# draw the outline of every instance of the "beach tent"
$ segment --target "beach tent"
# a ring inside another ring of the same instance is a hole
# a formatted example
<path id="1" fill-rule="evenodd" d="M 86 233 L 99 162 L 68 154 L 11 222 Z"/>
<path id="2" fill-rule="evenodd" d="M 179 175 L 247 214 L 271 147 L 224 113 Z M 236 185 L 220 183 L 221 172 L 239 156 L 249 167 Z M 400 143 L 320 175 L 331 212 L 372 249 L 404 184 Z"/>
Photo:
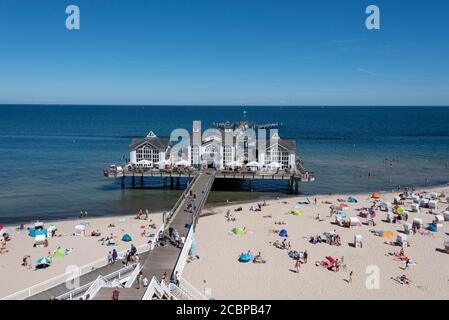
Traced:
<path id="1" fill-rule="evenodd" d="M 52 232 L 57 230 L 57 227 L 55 225 L 51 225 L 47 228 L 47 232 L 49 233 L 53 233 Z"/>
<path id="2" fill-rule="evenodd" d="M 420 218 L 414 218 L 413 223 L 413 225 L 415 225 L 419 228 L 417 229 L 421 229 L 423 225 L 423 220 Z"/>
<path id="3" fill-rule="evenodd" d="M 243 228 L 238 227 L 233 229 L 233 233 L 237 235 L 245 235 L 246 232 L 245 231 Z"/>
<path id="4" fill-rule="evenodd" d="M 122 236 L 122 241 L 128 242 L 133 240 L 132 239 L 130 235 L 128 234 L 126 234 Z"/>
<path id="5" fill-rule="evenodd" d="M 398 234 L 397 236 L 396 243 L 401 246 L 404 247 L 406 247 L 408 242 L 407 239 L 407 235 L 403 234 Z"/>
<path id="6" fill-rule="evenodd" d="M 449 211 L 445 211 L 443 214 L 444 219 L 445 221 L 449 221 Z"/>
<path id="7" fill-rule="evenodd" d="M 404 222 L 403 225 L 405 235 L 406 234 L 410 234 L 412 229 L 412 225 L 409 223 Z"/>
<path id="8" fill-rule="evenodd" d="M 47 234 L 47 230 L 45 229 L 37 229 L 37 230 L 34 228 L 30 228 L 29 232 L 29 236 L 31 237 L 35 237 L 39 235 L 44 235 L 46 238 Z"/>
<path id="9" fill-rule="evenodd" d="M 444 241 L 444 244 L 443 244 L 446 250 L 449 250 L 449 240 Z"/>
<path id="10" fill-rule="evenodd" d="M 46 237 L 46 235 L 40 234 L 42 235 L 37 235 L 34 237 L 35 241 L 34 245 L 37 247 L 37 246 L 41 246 L 45 245 Z"/>
<path id="11" fill-rule="evenodd" d="M 288 235 L 287 230 L 283 229 L 281 231 L 280 229 L 279 236 L 284 237 L 288 237 Z"/>
<path id="12" fill-rule="evenodd" d="M 405 209 L 401 207 L 399 208 L 397 208 L 395 213 L 399 215 L 402 215 L 405 211 Z"/>
<path id="13" fill-rule="evenodd" d="M 301 216 L 302 214 L 302 212 L 300 210 L 296 209 L 295 209 L 291 211 L 291 214 L 295 216 Z"/>
<path id="14" fill-rule="evenodd" d="M 428 203 L 428 207 L 431 209 L 437 209 L 438 201 L 436 200 L 430 200 Z"/>
<path id="15" fill-rule="evenodd" d="M 84 236 L 86 228 L 86 225 L 82 224 L 79 224 L 75 226 L 75 235 L 80 236 Z"/>
<path id="16" fill-rule="evenodd" d="M 359 227 L 363 225 L 361 224 L 360 220 L 356 217 L 351 217 L 350 220 L 350 226 L 359 226 Z"/>
<path id="17" fill-rule="evenodd" d="M 431 231 L 432 232 L 437 232 L 437 226 L 433 224 L 429 224 L 427 228 L 427 230 Z"/>
<path id="18" fill-rule="evenodd" d="M 372 199 L 380 199 L 381 197 L 382 196 L 378 193 L 373 193 L 371 196 Z"/>
<path id="19" fill-rule="evenodd" d="M 307 196 L 306 200 L 301 200 L 297 202 L 297 205 L 307 205 L 311 203 L 309 196 L 308 198 Z"/>
<path id="20" fill-rule="evenodd" d="M 66 256 L 66 254 L 64 250 L 60 248 L 56 250 L 55 251 L 53 254 L 54 257 L 62 257 Z"/>
<path id="21" fill-rule="evenodd" d="M 443 227 L 444 217 L 441 215 L 436 215 L 434 220 L 433 223 L 434 224 L 438 227 Z"/>
<path id="22" fill-rule="evenodd" d="M 387 202 L 382 202 L 381 204 L 380 202 L 379 209 L 382 211 L 389 211 L 389 210 L 391 207 L 391 203 Z"/>
<path id="23" fill-rule="evenodd" d="M 37 229 L 43 229 L 44 225 L 44 223 L 42 222 L 37 222 L 34 224 L 34 228 Z"/>
<path id="24" fill-rule="evenodd" d="M 353 197 L 349 197 L 347 200 L 347 202 L 352 203 L 356 203 L 359 201 L 357 199 Z"/>
<path id="25" fill-rule="evenodd" d="M 247 253 L 243 254 L 242 253 L 239 257 L 238 261 L 244 263 L 248 262 L 252 260 L 253 260 L 253 256 L 251 254 Z"/>
<path id="26" fill-rule="evenodd" d="M 362 244 L 363 236 L 361 235 L 355 235 L 354 238 L 354 247 L 356 248 L 360 245 L 361 248 Z"/>

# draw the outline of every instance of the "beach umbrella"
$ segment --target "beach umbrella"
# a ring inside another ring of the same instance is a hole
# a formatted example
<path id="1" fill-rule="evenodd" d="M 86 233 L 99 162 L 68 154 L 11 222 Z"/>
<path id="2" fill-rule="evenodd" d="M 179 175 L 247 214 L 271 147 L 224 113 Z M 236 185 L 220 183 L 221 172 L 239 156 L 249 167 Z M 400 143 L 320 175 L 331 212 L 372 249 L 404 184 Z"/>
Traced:
<path id="1" fill-rule="evenodd" d="M 47 265 L 47 266 L 51 264 L 51 259 L 47 257 L 42 257 L 37 259 L 36 265 Z"/>
<path id="2" fill-rule="evenodd" d="M 288 235 L 287 230 L 283 229 L 281 231 L 280 229 L 279 236 L 284 237 L 288 237 Z"/>
<path id="3" fill-rule="evenodd" d="M 239 257 L 238 261 L 244 263 L 248 262 L 252 260 L 253 260 L 253 256 L 251 254 L 247 253 L 243 254 L 242 253 Z"/>
<path id="4" fill-rule="evenodd" d="M 396 208 L 396 213 L 399 215 L 403 214 L 405 211 L 405 209 L 401 207 L 397 209 Z"/>
<path id="5" fill-rule="evenodd" d="M 184 167 L 190 166 L 190 162 L 189 162 L 186 160 L 181 160 L 175 163 L 176 166 L 186 166 Z"/>
<path id="6" fill-rule="evenodd" d="M 227 166 L 234 167 L 238 167 L 242 165 L 240 162 L 234 161 L 232 161 L 228 163 L 227 162 Z"/>
<path id="7" fill-rule="evenodd" d="M 260 167 L 260 164 L 258 162 L 254 161 L 251 161 L 253 162 L 249 162 L 249 163 L 245 165 L 248 167 Z"/>
<path id="8" fill-rule="evenodd" d="M 244 229 L 239 227 L 233 229 L 234 234 L 239 235 L 244 235 L 246 233 Z"/>
<path id="9" fill-rule="evenodd" d="M 429 224 L 427 229 L 432 232 L 437 232 L 437 226 L 433 224 Z"/>
<path id="10" fill-rule="evenodd" d="M 272 162 L 270 163 L 266 166 L 273 168 L 281 168 L 282 166 L 282 164 L 278 162 Z"/>
<path id="11" fill-rule="evenodd" d="M 372 199 L 380 199 L 381 197 L 382 196 L 378 193 L 373 193 L 371 196 Z"/>
<path id="12" fill-rule="evenodd" d="M 292 210 L 292 215 L 297 216 L 301 216 L 302 214 L 303 213 L 299 210 Z"/>

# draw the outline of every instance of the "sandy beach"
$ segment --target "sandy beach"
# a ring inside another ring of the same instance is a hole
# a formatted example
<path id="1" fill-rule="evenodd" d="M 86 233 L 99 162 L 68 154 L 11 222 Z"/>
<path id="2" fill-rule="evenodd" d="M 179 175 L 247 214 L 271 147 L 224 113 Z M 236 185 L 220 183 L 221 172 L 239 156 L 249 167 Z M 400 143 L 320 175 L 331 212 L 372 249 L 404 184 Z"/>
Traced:
<path id="1" fill-rule="evenodd" d="M 27 224 L 24 231 L 17 231 L 14 226 L 3 226 L 11 236 L 11 240 L 7 242 L 7 252 L 0 254 L 0 297 L 3 297 L 65 273 L 68 266 L 76 266 L 80 267 L 100 259 L 106 259 L 108 252 L 115 248 L 118 252 L 129 249 L 132 243 L 137 247 L 147 243 L 149 238 L 141 235 L 143 226 L 147 226 L 147 232 L 156 232 L 161 225 L 163 215 L 159 213 L 152 213 L 147 220 L 139 220 L 132 216 L 121 216 L 55 221 L 43 221 L 46 227 L 54 224 L 57 228 L 56 237 L 48 237 L 48 247 L 33 247 L 34 239 L 28 235 L 26 227 L 33 227 L 33 224 Z M 22 258 L 26 255 L 30 255 L 32 264 L 40 257 L 46 257 L 49 252 L 53 253 L 59 246 L 62 250 L 72 249 L 70 254 L 60 258 L 54 257 L 50 266 L 46 269 L 34 270 L 27 267 L 21 266 Z M 106 246 L 101 244 L 100 239 L 112 233 L 116 241 L 116 246 Z M 74 236 L 75 226 L 81 223 L 87 223 L 86 236 Z M 123 234 L 129 234 L 132 239 L 129 243 L 121 240 Z M 102 235 L 98 237 L 90 236 L 91 232 L 98 230 Z M 157 229 L 149 228 L 148 224 L 155 224 Z M 113 227 L 109 227 L 112 223 Z"/>
<path id="2" fill-rule="evenodd" d="M 268 206 L 263 206 L 261 212 L 250 211 L 251 206 L 255 207 L 257 203 L 235 204 L 204 210 L 196 229 L 198 259 L 187 264 L 182 276 L 200 290 L 211 289 L 211 296 L 216 299 L 447 299 L 449 295 L 449 255 L 438 251 L 449 238 L 449 222 L 445 222 L 438 232 L 427 235 L 420 234 L 408 235 L 410 246 L 405 249 L 405 255 L 413 260 L 414 264 L 406 271 L 404 262 L 389 254 L 400 252 L 401 247 L 389 245 L 404 229 L 400 220 L 393 224 L 385 221 L 387 213 L 377 209 L 376 226 L 364 225 L 365 219 L 359 218 L 363 225 L 359 227 L 346 228 L 333 224 L 336 217 L 330 217 L 330 203 L 336 204 L 338 199 L 348 199 L 348 195 L 332 195 L 328 196 L 317 196 L 317 205 L 311 195 L 312 203 L 299 206 L 303 216 L 295 216 L 291 214 L 292 207 L 299 201 L 305 201 L 303 197 L 267 201 Z M 295 272 L 295 261 L 288 256 L 288 251 L 277 248 L 271 244 L 275 241 L 290 240 L 292 250 L 308 251 L 308 262 L 300 266 L 299 274 Z M 358 203 L 347 203 L 348 207 L 345 211 L 348 217 L 357 217 L 360 208 L 369 207 L 374 203 L 369 194 L 356 195 Z M 341 246 L 324 243 L 311 244 L 308 238 L 334 230 L 341 238 Z M 250 250 L 253 255 L 259 252 L 267 262 L 262 264 L 237 262 L 239 255 Z M 327 256 L 340 259 L 344 257 L 339 272 L 334 272 L 314 263 L 325 260 Z M 419 213 L 409 213 L 408 222 L 412 222 L 415 217 L 423 218 L 424 227 L 436 218 L 428 209 L 421 209 Z M 393 231 L 393 238 L 387 238 L 375 236 L 370 230 Z M 399 192 L 381 193 L 381 201 L 392 202 Z M 449 205 L 444 197 L 433 212 L 442 214 Z M 351 245 L 356 234 L 363 236 L 363 248 L 355 248 Z M 411 284 L 401 284 L 392 279 L 404 275 L 410 280 Z M 238 236 L 231 232 L 235 227 L 246 228 L 246 234 Z M 288 238 L 282 238 L 277 234 L 280 229 L 288 230 Z M 227 222 L 225 215 L 229 209 L 236 220 Z M 440 187 L 430 191 L 449 193 L 449 187 Z M 378 287 L 373 286 L 372 276 L 378 271 Z M 410 210 L 412 200 L 405 200 L 402 208 Z M 315 219 L 320 212 L 323 222 Z M 287 225 L 276 225 L 276 221 L 282 221 Z M 352 282 L 347 281 L 352 270 Z M 233 211 L 242 206 L 242 211 Z"/>

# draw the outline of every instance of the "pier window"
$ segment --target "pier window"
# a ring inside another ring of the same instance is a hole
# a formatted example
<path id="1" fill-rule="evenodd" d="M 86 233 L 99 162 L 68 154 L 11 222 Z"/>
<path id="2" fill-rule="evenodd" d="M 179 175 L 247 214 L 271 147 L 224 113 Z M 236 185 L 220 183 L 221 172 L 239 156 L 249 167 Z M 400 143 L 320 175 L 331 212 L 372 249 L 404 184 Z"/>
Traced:
<path id="1" fill-rule="evenodd" d="M 148 160 L 153 162 L 154 163 L 159 162 L 159 150 L 158 150 L 153 147 L 149 145 L 146 145 L 141 148 L 136 150 L 136 161 L 138 162 L 142 160 Z"/>
<path id="2" fill-rule="evenodd" d="M 224 148 L 224 163 L 226 164 L 233 161 L 232 152 L 232 146 L 228 145 L 227 144 Z"/>

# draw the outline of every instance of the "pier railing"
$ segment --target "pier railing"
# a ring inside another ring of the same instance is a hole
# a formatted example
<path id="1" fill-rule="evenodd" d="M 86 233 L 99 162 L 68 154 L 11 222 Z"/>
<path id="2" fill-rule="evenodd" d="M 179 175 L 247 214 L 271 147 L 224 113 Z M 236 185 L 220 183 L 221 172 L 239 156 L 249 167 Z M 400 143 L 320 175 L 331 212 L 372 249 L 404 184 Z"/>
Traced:
<path id="1" fill-rule="evenodd" d="M 64 283 L 71 282 L 78 279 L 82 276 L 99 268 L 106 266 L 109 263 L 106 257 L 84 265 L 73 271 L 65 273 L 19 291 L 4 297 L 0 299 L 1 300 L 22 300 L 43 292 L 50 289 L 55 287 Z M 136 247 L 139 253 L 142 253 L 153 250 L 158 239 L 159 233 L 163 230 L 164 226 L 162 224 L 158 231 L 155 235 L 150 243 L 140 245 Z M 128 250 L 126 249 L 119 252 L 119 256 L 124 256 Z"/>

